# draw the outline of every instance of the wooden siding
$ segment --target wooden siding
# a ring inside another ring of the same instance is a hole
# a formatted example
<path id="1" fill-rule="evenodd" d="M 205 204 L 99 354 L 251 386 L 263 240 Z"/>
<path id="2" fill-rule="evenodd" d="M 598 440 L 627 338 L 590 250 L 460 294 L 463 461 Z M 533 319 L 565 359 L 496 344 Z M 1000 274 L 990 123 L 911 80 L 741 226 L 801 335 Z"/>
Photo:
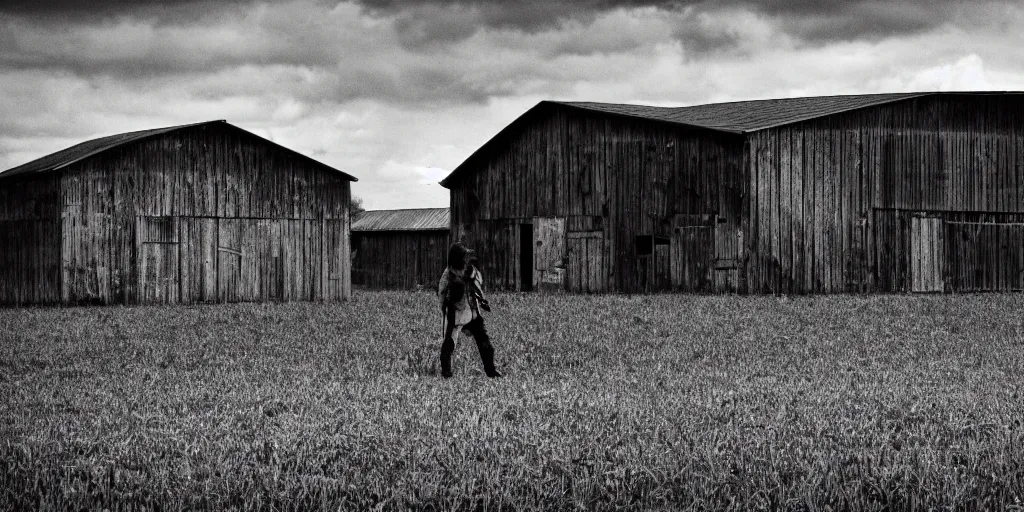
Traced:
<path id="1" fill-rule="evenodd" d="M 750 255 L 745 271 L 749 291 L 768 293 L 823 293 L 865 291 L 909 291 L 914 287 L 909 264 L 912 253 L 910 213 L 930 213 L 950 220 L 961 214 L 1024 213 L 1024 142 L 1021 131 L 1024 105 L 1017 97 L 981 96 L 942 96 L 918 98 L 750 134 L 747 154 L 750 182 L 748 248 Z"/>
<path id="2" fill-rule="evenodd" d="M 43 304 L 60 302 L 61 286 L 61 215 L 58 199 L 58 181 L 49 176 L 10 178 L 0 183 L 0 305 Z"/>
<path id="3" fill-rule="evenodd" d="M 59 302 L 61 289 L 60 219 L 39 219 L 37 220 L 0 220 L 0 305 L 50 304 Z"/>
<path id="4" fill-rule="evenodd" d="M 874 288 L 879 291 L 908 292 L 914 290 L 915 279 L 912 258 L 915 241 L 919 244 L 928 240 L 915 236 L 913 219 L 924 217 L 935 219 L 940 222 L 936 252 L 941 259 L 934 264 L 940 273 L 944 292 L 1011 291 L 1024 289 L 1022 282 L 1024 269 L 1024 213 L 996 213 L 898 210 L 894 209 L 878 209 L 874 213 L 877 247 L 875 255 L 879 270 Z"/>
<path id="5" fill-rule="evenodd" d="M 660 124 L 614 118 L 568 108 L 552 108 L 524 121 L 522 127 L 496 146 L 500 149 L 478 157 L 469 170 L 451 184 L 452 235 L 474 245 L 483 264 L 490 267 L 493 288 L 518 290 L 522 282 L 519 263 L 520 226 L 537 218 L 565 218 L 567 238 L 578 232 L 592 232 L 588 237 L 602 241 L 586 244 L 587 255 L 599 247 L 603 269 L 600 277 L 584 286 L 578 272 L 562 282 L 562 289 L 596 289 L 612 291 L 637 291 L 672 288 L 670 280 L 647 270 L 650 264 L 637 254 L 637 236 L 670 236 L 676 214 L 703 214 L 718 217 L 734 233 L 739 231 L 742 201 L 742 138 Z M 737 279 L 717 276 L 711 282 L 720 284 L 720 291 L 735 290 Z M 580 242 L 574 242 L 565 262 L 578 257 Z M 734 254 L 721 255 L 732 262 L 742 257 L 737 246 Z M 662 256 L 666 276 L 669 268 L 667 249 Z M 539 236 L 534 225 L 533 237 Z"/>
<path id="6" fill-rule="evenodd" d="M 386 232 L 354 232 L 352 238 L 352 281 L 354 285 L 375 289 L 397 289 L 410 290 L 418 287 L 435 288 L 446 265 L 447 252 L 449 245 L 449 231 L 428 231 Z M 491 278 L 483 268 L 485 280 Z"/>
<path id="7" fill-rule="evenodd" d="M 159 303 L 243 300 L 309 300 L 338 299 L 350 297 L 349 252 L 349 179 L 309 160 L 270 145 L 255 136 L 226 124 L 211 124 L 177 131 L 107 151 L 32 180 L 51 185 L 23 185 L 0 180 L 0 214 L 28 218 L 52 215 L 59 220 L 53 248 L 39 248 L 59 255 L 56 275 L 57 297 L 51 302 L 76 303 Z M 166 227 L 166 239 L 152 237 L 157 225 Z M 21 197 L 47 196 L 16 207 Z"/>
<path id="8" fill-rule="evenodd" d="M 565 219 L 567 241 L 586 236 L 601 250 L 607 291 L 738 291 L 754 293 L 816 293 L 930 290 L 1016 290 L 1021 251 L 1017 245 L 1019 215 L 1024 214 L 1024 101 L 1017 95 L 943 95 L 914 98 L 732 137 L 679 128 L 661 123 L 582 112 L 569 107 L 539 109 L 470 161 L 465 172 L 451 180 L 452 235 L 472 243 L 493 268 L 498 288 L 517 289 L 522 285 L 519 261 L 522 227 L 541 218 Z M 584 290 L 579 252 L 593 253 L 594 247 L 571 241 L 562 268 L 571 268 L 561 289 Z M 931 247 L 925 261 L 933 276 L 915 275 L 911 261 L 924 245 Z M 914 238 L 913 215 L 941 219 L 929 225 L 930 236 Z M 533 243 L 539 242 L 537 225 L 532 228 Z"/>

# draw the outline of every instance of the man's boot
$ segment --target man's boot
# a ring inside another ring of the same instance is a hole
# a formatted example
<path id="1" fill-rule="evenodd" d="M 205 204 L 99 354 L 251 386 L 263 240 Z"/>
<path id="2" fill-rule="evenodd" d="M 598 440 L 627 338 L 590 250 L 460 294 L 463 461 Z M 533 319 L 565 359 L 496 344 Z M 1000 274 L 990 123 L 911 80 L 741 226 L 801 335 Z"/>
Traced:
<path id="1" fill-rule="evenodd" d="M 440 357 L 441 371 L 441 375 L 445 378 L 450 378 L 452 375 L 451 364 L 451 360 L 454 349 L 454 339 L 450 337 L 447 337 L 442 344 Z"/>
<path id="2" fill-rule="evenodd" d="M 491 378 L 498 378 L 504 376 L 496 370 L 493 359 L 494 357 L 494 350 L 489 341 L 484 343 L 479 344 L 479 351 L 486 375 Z"/>

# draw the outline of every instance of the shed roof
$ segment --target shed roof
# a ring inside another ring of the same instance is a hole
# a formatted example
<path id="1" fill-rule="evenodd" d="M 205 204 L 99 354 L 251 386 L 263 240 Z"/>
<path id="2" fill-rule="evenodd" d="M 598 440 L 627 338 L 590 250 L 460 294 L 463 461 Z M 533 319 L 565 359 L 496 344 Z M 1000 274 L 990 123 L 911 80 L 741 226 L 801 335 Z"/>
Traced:
<path id="1" fill-rule="evenodd" d="M 437 230 L 448 230 L 450 223 L 450 208 L 421 208 L 419 209 L 367 210 L 356 215 L 351 227 L 351 231 L 414 231 Z"/>
<path id="2" fill-rule="evenodd" d="M 206 125 L 222 124 L 241 131 L 251 136 L 256 137 L 267 143 L 311 161 L 330 170 L 341 174 L 352 181 L 358 181 L 355 177 L 299 153 L 226 122 L 225 120 L 217 120 L 123 133 L 93 139 L 47 155 L 7 170 L 0 172 L 0 179 L 37 173 L 41 173 L 58 170 L 89 157 L 115 148 L 157 136 L 183 129 Z"/>
<path id="3" fill-rule="evenodd" d="M 458 174 L 467 163 L 528 117 L 530 112 L 552 106 L 568 107 L 609 114 L 668 123 L 729 134 L 742 134 L 868 107 L 919 97 L 938 95 L 1020 95 L 1024 93 L 994 91 L 990 92 L 923 92 L 805 97 L 728 102 L 681 107 L 662 107 L 642 105 L 583 102 L 542 101 L 504 128 L 451 172 L 440 184 L 447 187 L 453 177 Z"/>

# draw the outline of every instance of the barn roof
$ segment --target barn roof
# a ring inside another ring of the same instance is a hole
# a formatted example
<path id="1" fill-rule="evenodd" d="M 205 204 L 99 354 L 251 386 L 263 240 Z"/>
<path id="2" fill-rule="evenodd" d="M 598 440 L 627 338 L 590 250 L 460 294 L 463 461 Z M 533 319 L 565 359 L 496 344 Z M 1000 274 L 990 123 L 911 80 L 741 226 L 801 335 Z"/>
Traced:
<path id="1" fill-rule="evenodd" d="M 448 186 L 451 180 L 466 164 L 529 116 L 530 112 L 554 105 L 620 116 L 663 122 L 728 134 L 742 134 L 868 107 L 924 96 L 951 94 L 982 94 L 987 95 L 1010 94 L 1023 94 L 1020 92 L 912 92 L 900 93 L 806 97 L 741 101 L 680 107 L 663 107 L 642 105 L 587 102 L 542 101 L 505 128 L 482 146 L 439 183 L 443 186 Z"/>
<path id="2" fill-rule="evenodd" d="M 421 208 L 419 209 L 369 210 L 360 213 L 355 216 L 351 227 L 351 231 L 413 231 L 436 230 L 448 230 L 450 221 L 450 208 Z"/>
<path id="3" fill-rule="evenodd" d="M 757 100 L 716 103 L 682 107 L 660 107 L 637 105 L 584 102 L 551 102 L 558 104 L 594 111 L 661 121 L 731 133 L 742 133 L 760 130 L 857 109 L 927 95 L 932 93 L 894 93 L 888 94 L 848 95 Z"/>
<path id="4" fill-rule="evenodd" d="M 89 157 L 112 149 L 153 137 L 183 129 L 206 125 L 222 124 L 244 132 L 265 142 L 291 153 L 312 161 L 332 171 L 340 173 L 352 181 L 357 181 L 357 179 L 343 172 L 326 165 L 307 156 L 246 131 L 223 120 L 218 120 L 123 133 L 97 138 L 78 144 L 4 171 L 0 172 L 0 179 L 36 173 L 41 173 L 58 170 Z"/>

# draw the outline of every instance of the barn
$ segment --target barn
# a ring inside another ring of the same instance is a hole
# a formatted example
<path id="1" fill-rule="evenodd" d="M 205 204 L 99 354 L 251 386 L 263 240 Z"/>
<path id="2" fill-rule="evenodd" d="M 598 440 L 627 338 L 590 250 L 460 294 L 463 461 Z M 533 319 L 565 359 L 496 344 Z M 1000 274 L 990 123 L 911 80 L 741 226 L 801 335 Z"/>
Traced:
<path id="1" fill-rule="evenodd" d="M 0 173 L 0 304 L 129 304 L 342 299 L 350 297 L 349 206 L 351 176 L 223 121 L 213 121 L 106 136 L 82 143 Z"/>
<path id="2" fill-rule="evenodd" d="M 352 226 L 352 279 L 353 285 L 374 289 L 415 289 L 420 287 L 435 288 L 446 265 L 447 250 L 449 243 L 449 208 L 422 208 L 418 209 L 381 210 L 364 211 L 354 216 Z"/>
<path id="3" fill-rule="evenodd" d="M 828 293 L 851 292 L 960 292 L 1024 290 L 1024 95 L 1019 92 L 923 92 L 759 100 L 678 107 L 544 101 L 531 108 L 472 154 L 440 183 L 451 191 L 452 236 L 476 247 L 494 288 L 512 290 L 549 289 L 575 292 Z"/>

